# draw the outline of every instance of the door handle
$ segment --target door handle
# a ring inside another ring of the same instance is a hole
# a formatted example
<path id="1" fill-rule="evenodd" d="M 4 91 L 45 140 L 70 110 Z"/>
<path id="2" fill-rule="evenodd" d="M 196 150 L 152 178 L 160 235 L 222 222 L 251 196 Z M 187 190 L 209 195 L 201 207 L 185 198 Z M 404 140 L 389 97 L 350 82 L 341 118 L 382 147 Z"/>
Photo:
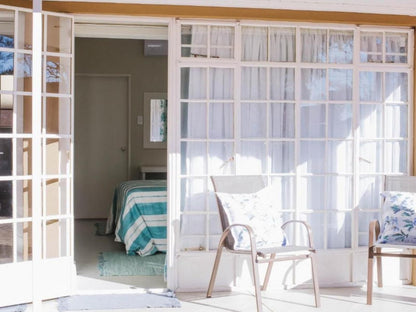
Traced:
<path id="1" fill-rule="evenodd" d="M 127 150 L 126 146 L 122 146 L 121 148 L 120 146 L 120 150 L 123 152 L 125 152 Z"/>

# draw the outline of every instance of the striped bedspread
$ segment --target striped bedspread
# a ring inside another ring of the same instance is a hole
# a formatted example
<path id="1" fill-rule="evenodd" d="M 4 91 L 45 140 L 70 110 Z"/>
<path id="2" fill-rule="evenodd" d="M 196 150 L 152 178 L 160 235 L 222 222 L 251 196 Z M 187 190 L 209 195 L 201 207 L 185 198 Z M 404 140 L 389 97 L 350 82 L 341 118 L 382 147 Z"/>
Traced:
<path id="1" fill-rule="evenodd" d="M 142 256 L 150 255 L 159 251 L 166 252 L 167 246 L 166 236 L 167 214 L 167 202 L 166 181 L 162 180 L 137 180 L 135 181 L 127 181 L 120 184 L 115 190 L 106 229 L 107 233 L 115 232 L 115 240 L 125 244 L 127 254 L 138 254 Z"/>

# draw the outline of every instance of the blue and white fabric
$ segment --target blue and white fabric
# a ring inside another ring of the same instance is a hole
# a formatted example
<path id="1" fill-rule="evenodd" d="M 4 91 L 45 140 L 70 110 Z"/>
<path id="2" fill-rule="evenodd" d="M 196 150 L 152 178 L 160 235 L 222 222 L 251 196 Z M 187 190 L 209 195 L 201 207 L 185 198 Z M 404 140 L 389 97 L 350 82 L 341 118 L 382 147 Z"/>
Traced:
<path id="1" fill-rule="evenodd" d="M 416 241 L 416 193 L 402 192 L 397 192 L 389 191 L 381 194 L 385 199 L 383 209 L 383 213 L 381 231 L 377 241 L 377 243 L 384 244 L 415 245 Z"/>
<path id="2" fill-rule="evenodd" d="M 255 193 L 239 194 L 235 194 L 216 192 L 219 199 L 230 224 L 246 224 L 252 227 L 255 237 L 256 248 L 263 248 L 284 246 L 288 243 L 284 232 L 281 228 L 282 223 L 280 215 L 277 210 L 273 200 L 273 189 L 269 187 L 261 190 Z M 245 228 L 239 227 L 234 227 L 230 230 L 234 240 L 234 249 L 239 250 L 250 250 L 250 240 L 248 232 Z"/>
<path id="3" fill-rule="evenodd" d="M 107 233 L 115 232 L 115 241 L 124 242 L 127 254 L 138 254 L 142 256 L 152 255 L 157 252 L 166 252 L 167 248 L 167 194 L 166 181 L 162 180 L 137 180 L 135 181 L 127 181 L 120 184 L 115 190 L 106 229 Z"/>

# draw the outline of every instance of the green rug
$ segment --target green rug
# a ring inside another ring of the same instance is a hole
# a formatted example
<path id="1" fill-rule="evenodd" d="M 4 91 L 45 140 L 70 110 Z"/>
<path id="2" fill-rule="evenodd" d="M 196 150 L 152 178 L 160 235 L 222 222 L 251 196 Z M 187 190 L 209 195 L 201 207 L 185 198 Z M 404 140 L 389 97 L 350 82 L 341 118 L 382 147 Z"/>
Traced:
<path id="1" fill-rule="evenodd" d="M 163 275 L 164 273 L 165 259 L 166 253 L 159 253 L 149 256 L 143 257 L 136 255 L 127 255 L 123 252 L 101 252 L 99 255 L 99 262 L 98 266 L 101 276 L 129 276 L 142 275 L 146 276 Z"/>

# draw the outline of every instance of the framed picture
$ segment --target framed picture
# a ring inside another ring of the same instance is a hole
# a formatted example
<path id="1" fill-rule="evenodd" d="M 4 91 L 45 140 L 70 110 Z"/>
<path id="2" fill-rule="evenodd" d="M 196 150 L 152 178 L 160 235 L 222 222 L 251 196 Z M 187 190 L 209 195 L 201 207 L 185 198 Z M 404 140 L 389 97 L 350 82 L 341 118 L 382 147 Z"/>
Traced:
<path id="1" fill-rule="evenodd" d="M 167 145 L 167 93 L 163 92 L 158 93 L 144 92 L 144 112 L 143 135 L 143 148 L 162 149 L 166 149 Z"/>

